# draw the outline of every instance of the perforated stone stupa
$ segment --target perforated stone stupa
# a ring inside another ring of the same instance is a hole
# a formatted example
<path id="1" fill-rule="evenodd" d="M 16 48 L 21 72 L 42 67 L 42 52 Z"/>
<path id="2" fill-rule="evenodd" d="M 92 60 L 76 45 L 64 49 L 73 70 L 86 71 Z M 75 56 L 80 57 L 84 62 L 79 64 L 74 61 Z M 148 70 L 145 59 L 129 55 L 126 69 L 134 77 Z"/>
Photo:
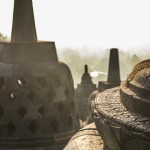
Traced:
<path id="1" fill-rule="evenodd" d="M 72 76 L 68 66 L 63 63 L 59 63 L 54 42 L 38 41 L 37 40 L 33 11 L 32 4 L 32 0 L 14 0 L 14 10 L 12 32 L 11 42 L 1 42 L 0 45 L 0 148 L 5 150 L 12 149 L 16 150 L 17 148 L 22 149 L 26 148 L 32 150 L 40 149 L 44 150 L 55 149 L 63 149 L 70 138 L 76 131 L 79 127 L 78 117 L 74 109 L 73 94 L 74 92 Z"/>

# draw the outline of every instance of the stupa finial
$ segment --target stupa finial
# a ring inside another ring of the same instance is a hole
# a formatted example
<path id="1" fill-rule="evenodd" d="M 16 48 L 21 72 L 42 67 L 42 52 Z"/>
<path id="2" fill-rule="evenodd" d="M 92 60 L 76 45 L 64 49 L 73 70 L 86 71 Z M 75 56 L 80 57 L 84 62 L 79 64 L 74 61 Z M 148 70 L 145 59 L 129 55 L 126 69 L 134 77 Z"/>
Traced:
<path id="1" fill-rule="evenodd" d="M 14 0 L 14 9 L 13 20 L 12 31 L 11 40 L 12 42 L 25 41 L 37 41 L 37 37 L 35 25 L 33 9 L 32 0 Z"/>
<path id="2" fill-rule="evenodd" d="M 86 63 L 85 68 L 85 74 L 89 73 L 88 72 L 88 65 Z"/>

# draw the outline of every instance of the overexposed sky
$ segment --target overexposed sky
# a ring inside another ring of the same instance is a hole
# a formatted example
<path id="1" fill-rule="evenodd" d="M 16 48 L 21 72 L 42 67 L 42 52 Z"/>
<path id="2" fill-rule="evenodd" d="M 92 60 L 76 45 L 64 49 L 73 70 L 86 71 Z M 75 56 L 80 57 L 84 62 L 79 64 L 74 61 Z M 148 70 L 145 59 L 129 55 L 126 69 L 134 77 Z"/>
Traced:
<path id="1" fill-rule="evenodd" d="M 103 48 L 118 47 L 127 50 L 131 48 L 135 48 L 140 47 L 146 45 L 150 45 L 150 0 L 33 0 L 36 25 L 37 32 L 39 40 L 55 41 L 57 47 L 70 47 L 94 46 Z M 6 35 L 10 36 L 11 32 L 12 18 L 13 10 L 13 6 L 14 0 L 0 0 L 0 31 Z"/>

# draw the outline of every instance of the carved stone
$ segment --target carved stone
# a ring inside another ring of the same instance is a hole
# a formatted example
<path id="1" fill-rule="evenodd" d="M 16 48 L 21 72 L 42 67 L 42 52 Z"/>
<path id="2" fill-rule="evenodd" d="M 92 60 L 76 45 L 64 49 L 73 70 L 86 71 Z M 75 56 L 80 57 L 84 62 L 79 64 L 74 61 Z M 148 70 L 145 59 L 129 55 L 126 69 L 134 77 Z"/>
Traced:
<path id="1" fill-rule="evenodd" d="M 64 149 L 65 150 L 103 150 L 103 142 L 96 128 L 94 123 L 93 123 L 89 125 L 88 125 L 85 127 L 79 130 L 79 132 L 74 135 L 71 139 L 68 144 Z"/>
<path id="2" fill-rule="evenodd" d="M 74 103 L 73 99 L 74 91 L 72 76 L 69 67 L 63 63 L 58 62 L 55 45 L 54 42 L 41 42 L 37 41 L 34 19 L 33 15 L 32 0 L 15 0 L 14 7 L 14 16 L 12 32 L 12 42 L 0 43 L 0 148 L 7 150 L 13 149 L 16 150 L 17 148 L 21 149 L 40 150 L 62 149 L 79 127 L 79 121 L 74 107 Z"/>
<path id="3" fill-rule="evenodd" d="M 126 81 L 126 87 L 122 81 L 121 87 L 117 87 L 112 89 L 105 90 L 105 91 L 97 95 L 94 101 L 92 101 L 91 106 L 92 114 L 94 118 L 95 124 L 96 125 L 94 137 L 92 133 L 91 136 L 87 136 L 87 133 L 90 133 L 91 129 L 87 127 L 80 130 L 70 141 L 65 148 L 65 150 L 69 150 L 69 148 L 75 150 L 79 150 L 80 148 L 83 150 L 94 150 L 101 149 L 101 144 L 96 143 L 98 139 L 102 138 L 104 143 L 103 150 L 149 150 L 150 144 L 150 115 L 142 112 L 149 112 L 148 106 L 144 108 L 137 111 L 136 109 L 129 106 L 130 102 L 127 101 L 135 100 L 135 106 L 138 106 L 137 99 L 138 98 L 141 100 L 142 106 L 149 101 L 149 95 L 143 94 L 142 90 L 146 91 L 150 89 L 149 83 L 150 73 L 150 59 L 140 63 L 136 65 L 131 73 L 128 77 Z M 140 85 L 140 90 L 128 85 L 133 84 L 137 86 Z M 126 95 L 122 94 L 121 90 L 122 91 L 126 91 Z M 128 102 L 124 105 L 122 102 L 122 100 Z M 127 95 L 133 98 L 132 99 L 128 99 Z M 100 133 L 98 134 L 96 133 L 96 129 Z M 128 105 L 129 109 L 126 107 Z M 85 128 L 87 130 L 84 132 Z"/>
<path id="4" fill-rule="evenodd" d="M 98 95 L 95 100 L 92 106 L 92 110 L 95 122 L 98 130 L 104 141 L 104 149 L 107 150 L 148 150 L 150 145 L 150 107 L 149 103 L 150 99 L 150 94 L 149 96 L 150 90 L 150 59 L 141 62 L 135 66 L 133 70 L 128 77 L 127 80 L 121 83 L 121 87 L 117 87 L 112 89 L 107 90 Z"/>

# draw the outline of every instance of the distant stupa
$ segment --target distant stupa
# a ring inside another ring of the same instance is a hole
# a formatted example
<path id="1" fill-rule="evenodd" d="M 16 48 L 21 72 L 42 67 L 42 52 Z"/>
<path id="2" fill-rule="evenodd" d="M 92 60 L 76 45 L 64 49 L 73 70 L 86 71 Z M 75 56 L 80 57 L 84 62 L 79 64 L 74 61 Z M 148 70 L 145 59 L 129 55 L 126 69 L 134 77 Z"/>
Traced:
<path id="1" fill-rule="evenodd" d="M 115 87 L 120 85 L 120 73 L 119 64 L 119 60 L 118 49 L 116 48 L 112 48 L 110 51 L 109 63 L 108 72 L 108 76 L 107 81 L 99 81 L 99 87 L 98 87 L 101 92 L 107 89 Z"/>
<path id="2" fill-rule="evenodd" d="M 87 117 L 89 113 L 89 108 L 88 99 L 92 91 L 93 92 L 95 89 L 96 91 L 96 86 L 97 85 L 93 84 L 90 74 L 88 72 L 88 65 L 85 65 L 84 73 L 83 74 L 81 80 L 81 84 L 78 84 L 77 88 L 75 90 L 75 102 L 77 110 L 77 112 L 79 116 L 79 117 L 82 121 L 86 121 Z"/>

